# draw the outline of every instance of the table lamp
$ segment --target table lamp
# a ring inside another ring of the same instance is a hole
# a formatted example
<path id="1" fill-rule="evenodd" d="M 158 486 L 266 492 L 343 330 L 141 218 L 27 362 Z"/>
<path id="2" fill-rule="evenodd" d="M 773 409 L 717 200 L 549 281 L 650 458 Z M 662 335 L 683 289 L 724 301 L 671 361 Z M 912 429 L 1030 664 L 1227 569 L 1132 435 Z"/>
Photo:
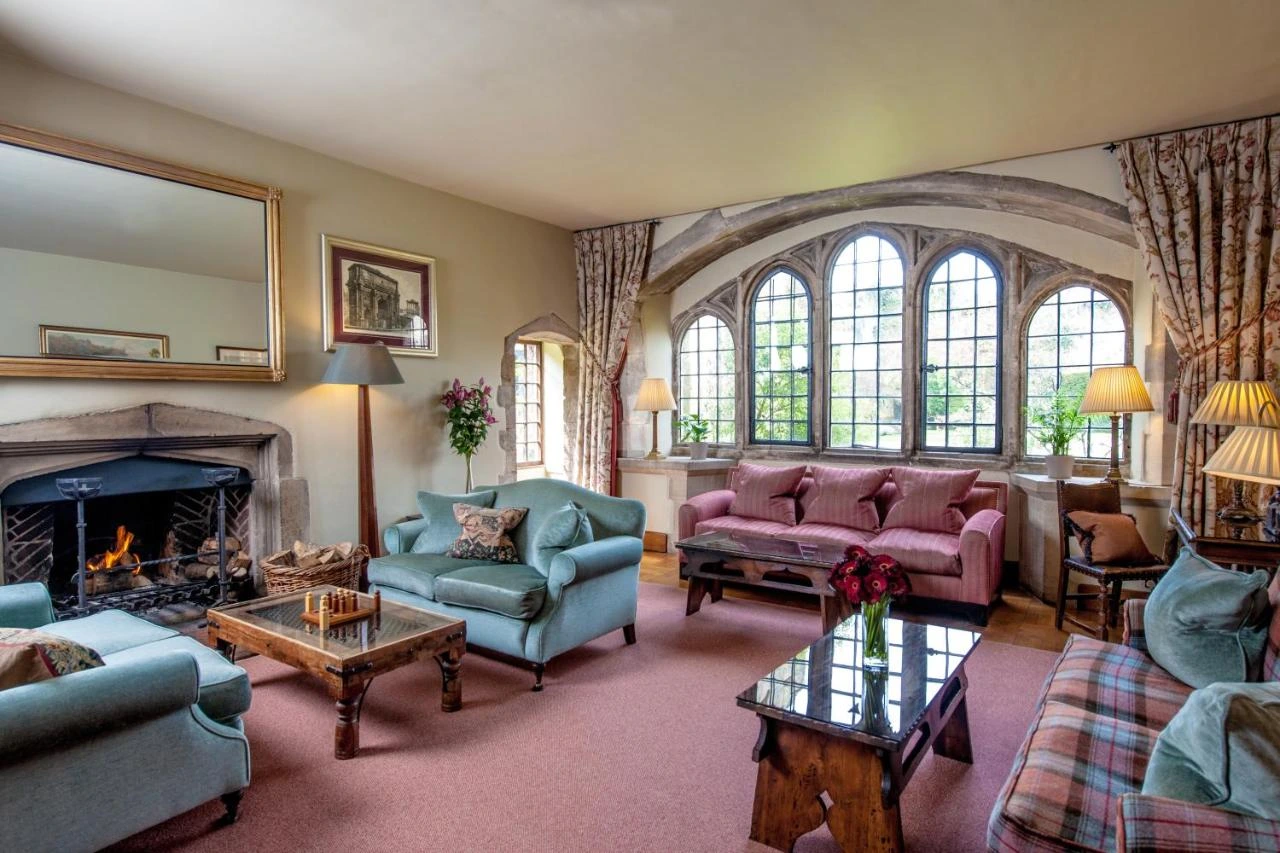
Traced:
<path id="1" fill-rule="evenodd" d="M 1111 419 L 1111 450 L 1110 467 L 1104 480 L 1120 485 L 1123 481 L 1119 465 L 1120 451 L 1120 436 L 1119 423 L 1121 414 L 1153 411 L 1153 406 L 1141 376 L 1133 365 L 1097 368 L 1090 377 L 1078 412 L 1082 415 L 1107 414 Z"/>
<path id="2" fill-rule="evenodd" d="M 373 345 L 357 344 L 339 345 L 321 381 L 325 384 L 358 385 L 357 404 L 358 506 L 358 530 L 359 542 L 367 546 L 373 555 L 380 554 L 374 481 L 369 385 L 403 384 L 404 380 L 385 344 L 378 343 Z"/>
<path id="3" fill-rule="evenodd" d="M 1234 480 L 1232 501 L 1218 511 L 1217 516 L 1230 530 L 1232 539 L 1241 539 L 1245 530 L 1262 520 L 1256 508 L 1244 496 L 1244 481 L 1280 485 L 1280 400 L 1267 382 L 1228 380 L 1216 383 L 1192 417 L 1192 424 L 1236 427 L 1205 464 L 1202 473 Z M 1276 536 L 1277 517 L 1280 513 L 1280 498 L 1273 494 L 1268 510 L 1268 536 Z"/>
<path id="4" fill-rule="evenodd" d="M 642 382 L 636 399 L 635 410 L 652 413 L 652 448 L 645 459 L 660 459 L 665 457 L 658 451 L 658 413 L 662 411 L 674 411 L 677 407 L 670 386 L 664 378 L 644 378 Z"/>

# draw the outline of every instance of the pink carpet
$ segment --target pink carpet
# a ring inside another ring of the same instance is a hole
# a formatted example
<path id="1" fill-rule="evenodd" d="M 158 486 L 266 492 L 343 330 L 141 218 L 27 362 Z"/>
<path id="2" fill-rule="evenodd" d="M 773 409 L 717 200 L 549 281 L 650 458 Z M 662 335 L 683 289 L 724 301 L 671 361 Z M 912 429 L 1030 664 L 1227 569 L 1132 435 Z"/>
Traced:
<path id="1" fill-rule="evenodd" d="M 371 688 L 363 711 L 360 757 L 341 763 L 332 758 L 334 709 L 318 682 L 262 657 L 245 661 L 254 683 L 253 705 L 245 721 L 252 747 L 253 779 L 235 827 L 215 827 L 222 806 L 212 803 L 123 842 L 117 850 L 628 851 L 763 851 L 748 839 L 755 774 L 750 752 L 758 731 L 756 717 L 733 702 L 737 693 L 817 636 L 818 615 L 786 607 L 728 599 L 685 618 L 683 591 L 641 583 L 637 646 L 625 647 L 619 632 L 552 662 L 543 694 L 531 693 L 531 674 L 472 654 L 463 659 L 464 710 L 446 715 L 439 708 L 439 670 L 426 661 L 380 678 Z M 983 851 L 987 816 L 1032 717 L 1034 701 L 1055 657 L 1051 653 L 984 642 L 971 660 L 969 708 L 975 763 L 970 766 L 929 755 L 909 785 L 902 806 L 908 848 L 917 851 Z M 825 826 L 802 839 L 797 850 L 812 853 L 837 849 Z"/>

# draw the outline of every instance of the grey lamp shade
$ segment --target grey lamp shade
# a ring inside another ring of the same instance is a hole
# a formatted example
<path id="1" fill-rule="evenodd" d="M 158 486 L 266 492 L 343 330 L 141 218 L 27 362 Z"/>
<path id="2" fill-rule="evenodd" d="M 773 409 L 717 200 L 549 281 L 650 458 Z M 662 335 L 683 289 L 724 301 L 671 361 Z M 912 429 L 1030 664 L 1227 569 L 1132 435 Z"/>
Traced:
<path id="1" fill-rule="evenodd" d="M 378 343 L 373 345 L 355 344 L 339 345 L 321 381 L 325 384 L 376 385 L 403 384 L 404 380 L 385 344 Z"/>

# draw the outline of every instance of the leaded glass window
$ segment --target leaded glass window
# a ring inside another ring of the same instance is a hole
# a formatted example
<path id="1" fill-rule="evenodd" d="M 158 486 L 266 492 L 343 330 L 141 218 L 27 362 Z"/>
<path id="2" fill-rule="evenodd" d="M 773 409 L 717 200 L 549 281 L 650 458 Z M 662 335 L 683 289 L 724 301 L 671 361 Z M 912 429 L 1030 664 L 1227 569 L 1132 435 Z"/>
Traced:
<path id="1" fill-rule="evenodd" d="M 902 446 L 903 263 L 892 243 L 876 235 L 864 235 L 844 246 L 832 268 L 829 289 L 830 370 L 829 443 L 831 447 L 900 450 Z"/>
<path id="2" fill-rule="evenodd" d="M 726 324 L 712 314 L 704 314 L 688 327 L 681 338 L 679 352 L 679 407 L 681 417 L 695 412 L 708 421 L 710 430 L 707 438 L 708 442 L 731 444 L 735 442 L 735 390 L 736 368 L 733 338 Z"/>
<path id="3" fill-rule="evenodd" d="M 773 273 L 758 286 L 752 303 L 751 332 L 751 361 L 752 371 L 750 412 L 751 440 L 756 443 L 809 444 L 811 440 L 810 420 L 811 388 L 811 308 L 809 291 L 805 282 L 790 270 L 781 269 Z"/>
<path id="4" fill-rule="evenodd" d="M 1055 292 L 1036 309 L 1028 325 L 1027 342 L 1026 404 L 1028 413 L 1047 408 L 1059 386 L 1065 386 L 1072 394 L 1081 395 L 1089 377 L 1095 368 L 1127 364 L 1127 333 L 1123 316 L 1114 301 L 1097 289 L 1086 285 L 1071 285 Z M 1111 449 L 1110 420 L 1106 417 L 1094 417 L 1072 446 L 1072 455 L 1096 458 L 1109 458 Z M 1047 455 L 1051 450 L 1037 441 L 1028 427 L 1026 442 L 1026 455 Z"/>
<path id="5" fill-rule="evenodd" d="M 923 448 L 933 450 L 998 452 L 1000 448 L 1000 283 L 990 262 L 970 250 L 956 250 L 935 267 L 926 286 L 924 304 Z"/>
<path id="6" fill-rule="evenodd" d="M 515 344 L 515 377 L 514 381 L 516 424 L 516 459 L 518 465 L 541 465 L 543 461 L 542 438 L 543 427 L 542 412 L 542 345 L 535 341 L 520 341 Z"/>

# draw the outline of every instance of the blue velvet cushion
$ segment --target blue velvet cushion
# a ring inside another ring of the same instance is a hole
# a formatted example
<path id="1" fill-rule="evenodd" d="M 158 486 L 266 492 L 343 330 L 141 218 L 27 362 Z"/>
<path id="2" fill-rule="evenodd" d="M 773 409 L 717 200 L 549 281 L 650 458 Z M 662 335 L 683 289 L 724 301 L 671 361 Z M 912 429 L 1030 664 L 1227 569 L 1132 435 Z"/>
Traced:
<path id="1" fill-rule="evenodd" d="M 561 508 L 546 517 L 538 528 L 532 540 L 532 555 L 525 555 L 528 562 L 544 575 L 549 574 L 551 563 L 555 556 L 565 550 L 595 541 L 590 520 L 581 506 L 571 500 Z"/>
<path id="2" fill-rule="evenodd" d="M 491 561 L 452 558 L 445 555 L 409 553 L 388 555 L 370 560 L 367 569 L 367 578 L 370 583 L 382 588 L 390 588 L 413 594 L 429 600 L 435 600 L 435 579 L 443 574 L 475 565 L 486 565 Z"/>
<path id="3" fill-rule="evenodd" d="M 547 578 L 525 564 L 491 564 L 463 568 L 437 577 L 435 583 L 436 601 L 457 606 L 480 609 L 523 620 L 533 619 L 541 609 L 546 596 Z"/>
<path id="4" fill-rule="evenodd" d="M 1148 653 L 1158 664 L 1180 680 L 1197 689 L 1217 682 L 1241 682 L 1255 680 L 1260 672 L 1270 614 L 1270 606 L 1266 589 L 1269 579 L 1266 572 L 1245 573 L 1223 569 L 1184 548 L 1179 557 L 1157 584 L 1143 610 Z"/>
<path id="5" fill-rule="evenodd" d="M 1280 820 L 1280 682 L 1255 683 L 1218 683 L 1194 692 L 1157 739 L 1143 782 L 1142 794 L 1212 806 L 1272 820 Z"/>
<path id="6" fill-rule="evenodd" d="M 412 553 L 443 554 L 447 551 L 461 532 L 461 527 L 454 514 L 453 506 L 456 502 L 487 508 L 493 507 L 497 494 L 494 490 L 486 490 L 454 495 L 433 493 L 424 491 L 418 493 L 417 502 L 427 526 L 414 541 L 411 549 Z"/>

